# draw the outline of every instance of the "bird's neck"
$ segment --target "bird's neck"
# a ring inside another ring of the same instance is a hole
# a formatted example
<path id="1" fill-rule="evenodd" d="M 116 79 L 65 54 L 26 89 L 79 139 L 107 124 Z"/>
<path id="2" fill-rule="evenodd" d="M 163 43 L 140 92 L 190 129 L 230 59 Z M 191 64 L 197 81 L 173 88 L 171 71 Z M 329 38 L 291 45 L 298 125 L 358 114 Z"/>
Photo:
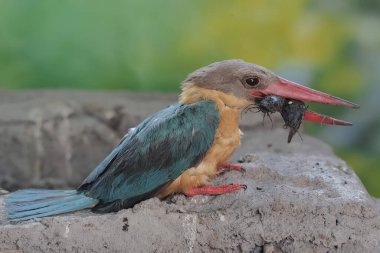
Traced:
<path id="1" fill-rule="evenodd" d="M 252 103 L 248 101 L 248 100 L 236 97 L 236 96 L 222 92 L 214 90 L 207 89 L 194 86 L 190 87 L 185 87 L 180 95 L 179 102 L 183 104 L 190 104 L 198 102 L 204 100 L 213 100 L 216 104 L 219 110 L 229 109 L 235 111 L 240 114 L 241 111 Z"/>

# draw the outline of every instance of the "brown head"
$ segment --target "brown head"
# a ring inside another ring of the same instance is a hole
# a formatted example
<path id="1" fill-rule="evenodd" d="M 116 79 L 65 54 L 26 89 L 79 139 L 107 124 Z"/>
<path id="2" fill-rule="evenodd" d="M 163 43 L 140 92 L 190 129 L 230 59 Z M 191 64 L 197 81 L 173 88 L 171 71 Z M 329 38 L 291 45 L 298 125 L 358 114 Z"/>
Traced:
<path id="1" fill-rule="evenodd" d="M 182 86 L 183 89 L 194 86 L 202 88 L 220 91 L 244 99 L 251 100 L 252 98 L 248 93 L 254 89 L 265 89 L 269 83 L 276 81 L 278 77 L 271 71 L 260 66 L 240 60 L 234 60 L 227 60 L 213 63 L 197 70 L 192 73 L 183 81 Z"/>
<path id="2" fill-rule="evenodd" d="M 185 90 L 192 87 L 197 87 L 206 89 L 219 91 L 225 93 L 254 102 L 255 99 L 262 98 L 267 95 L 275 95 L 296 100 L 322 103 L 345 106 L 353 108 L 359 108 L 359 106 L 348 101 L 332 96 L 328 94 L 311 89 L 291 81 L 289 81 L 277 75 L 271 71 L 261 66 L 246 62 L 242 60 L 227 60 L 216 62 L 195 71 L 188 76 L 182 83 L 182 89 Z M 313 113 L 306 111 L 304 119 L 323 123 L 336 124 L 345 124 L 346 122 L 337 120 L 321 115 L 318 117 Z"/>

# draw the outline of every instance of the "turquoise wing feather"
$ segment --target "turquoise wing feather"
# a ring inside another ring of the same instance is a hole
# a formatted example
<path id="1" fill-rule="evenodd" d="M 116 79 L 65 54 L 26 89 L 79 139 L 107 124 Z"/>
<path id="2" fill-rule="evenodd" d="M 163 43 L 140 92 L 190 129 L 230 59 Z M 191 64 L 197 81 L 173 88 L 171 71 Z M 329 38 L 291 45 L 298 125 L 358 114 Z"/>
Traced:
<path id="1" fill-rule="evenodd" d="M 138 202 L 148 198 L 156 193 L 179 176 L 187 169 L 195 165 L 200 161 L 212 144 L 219 121 L 219 111 L 213 101 L 203 101 L 192 104 L 179 104 L 173 105 L 149 117 L 128 134 L 124 139 L 84 181 L 78 190 L 84 192 L 86 196 L 98 199 L 99 203 L 93 210 L 103 212 L 115 211 L 132 206 Z"/>

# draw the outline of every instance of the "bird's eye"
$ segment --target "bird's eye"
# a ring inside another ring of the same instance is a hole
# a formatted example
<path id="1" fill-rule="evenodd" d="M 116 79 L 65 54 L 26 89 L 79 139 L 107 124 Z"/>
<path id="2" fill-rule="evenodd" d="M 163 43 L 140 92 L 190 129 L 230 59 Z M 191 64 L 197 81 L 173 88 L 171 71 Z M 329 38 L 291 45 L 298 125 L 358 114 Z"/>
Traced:
<path id="1" fill-rule="evenodd" d="M 251 78 L 247 78 L 245 81 L 246 84 L 250 87 L 254 87 L 259 84 L 260 80 L 258 77 L 249 77 Z"/>

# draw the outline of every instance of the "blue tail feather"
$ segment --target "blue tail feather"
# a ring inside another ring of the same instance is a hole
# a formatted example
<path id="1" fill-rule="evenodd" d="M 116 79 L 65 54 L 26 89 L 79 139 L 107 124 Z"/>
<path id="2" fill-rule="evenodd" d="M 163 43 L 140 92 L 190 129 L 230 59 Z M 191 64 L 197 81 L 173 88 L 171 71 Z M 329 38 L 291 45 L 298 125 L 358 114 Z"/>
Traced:
<path id="1" fill-rule="evenodd" d="M 9 214 L 22 212 L 36 209 L 40 209 L 51 206 L 55 206 L 60 204 L 62 203 L 66 203 L 70 201 L 78 199 L 78 197 L 82 197 L 79 195 L 70 195 L 72 196 L 62 197 L 64 198 L 59 198 L 59 202 L 57 202 L 57 198 L 51 199 L 46 199 L 31 201 L 24 202 L 20 202 L 15 204 L 11 203 L 7 205 L 7 209 Z"/>
<path id="2" fill-rule="evenodd" d="M 39 217 L 44 217 L 64 213 L 75 211 L 95 206 L 98 202 L 98 200 L 85 196 L 83 193 L 80 193 L 75 190 L 56 190 L 34 189 L 23 190 L 17 191 L 8 195 L 5 199 L 5 208 L 7 212 L 7 218 L 10 220 L 26 220 Z"/>
<path id="3" fill-rule="evenodd" d="M 9 194 L 6 198 L 9 203 L 24 203 L 36 201 L 40 201 L 49 198 L 56 198 L 60 197 L 69 196 L 77 192 L 75 191 L 77 190 L 58 190 L 38 189 L 23 189 L 25 190 L 20 190 L 13 193 Z"/>

